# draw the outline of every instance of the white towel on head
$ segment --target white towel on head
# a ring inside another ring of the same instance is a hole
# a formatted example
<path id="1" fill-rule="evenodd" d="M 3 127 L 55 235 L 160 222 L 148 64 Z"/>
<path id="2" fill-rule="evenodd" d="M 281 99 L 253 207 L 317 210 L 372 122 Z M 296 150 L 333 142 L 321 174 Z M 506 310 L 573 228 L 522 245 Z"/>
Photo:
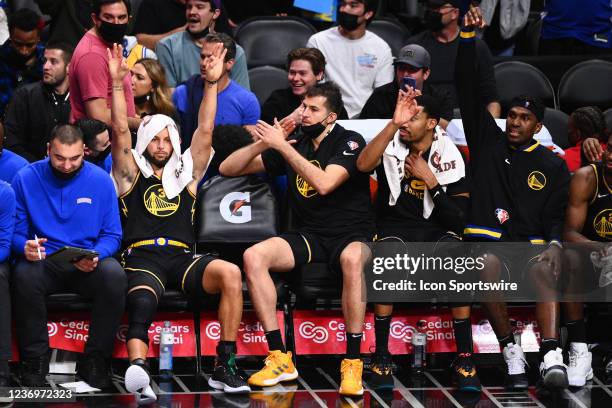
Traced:
<path id="1" fill-rule="evenodd" d="M 160 114 L 155 115 L 146 116 L 140 124 L 137 134 L 137 140 L 135 149 L 132 149 L 132 154 L 143 176 L 147 178 L 151 177 L 154 173 L 153 169 L 150 163 L 143 155 L 152 139 L 160 132 L 165 129 L 168 129 L 171 143 L 174 151 L 166 164 L 162 176 L 162 183 L 166 196 L 171 199 L 179 195 L 184 188 L 193 180 L 193 159 L 189 148 L 181 155 L 180 139 L 178 129 L 175 123 L 170 117 Z"/>
<path id="2" fill-rule="evenodd" d="M 429 158 L 425 158 L 430 168 L 445 192 L 446 186 L 459 180 L 465 176 L 465 164 L 460 152 L 453 142 L 439 126 L 436 126 L 433 143 L 430 149 L 430 153 Z M 401 193 L 401 182 L 404 177 L 404 163 L 405 159 L 410 153 L 406 145 L 400 141 L 399 135 L 398 131 L 383 153 L 382 161 L 390 191 L 389 200 L 389 205 L 394 207 Z M 428 220 L 434 208 L 433 200 L 426 187 L 424 193 L 423 217 Z"/>

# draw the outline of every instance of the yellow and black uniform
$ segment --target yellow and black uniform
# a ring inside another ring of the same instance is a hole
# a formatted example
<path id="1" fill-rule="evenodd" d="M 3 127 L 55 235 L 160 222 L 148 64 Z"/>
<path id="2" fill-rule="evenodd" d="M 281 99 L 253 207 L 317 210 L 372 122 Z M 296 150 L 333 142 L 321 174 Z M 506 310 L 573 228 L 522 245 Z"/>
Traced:
<path id="1" fill-rule="evenodd" d="M 434 197 L 434 210 L 428 219 L 423 217 L 423 205 L 426 186 L 422 180 L 411 176 L 404 176 L 401 182 L 401 192 L 394 206 L 389 205 L 389 198 L 390 192 L 384 167 L 382 164 L 377 167 L 376 172 L 378 183 L 378 189 L 376 203 L 376 222 L 378 239 L 383 239 L 389 237 L 397 237 L 406 242 L 437 242 L 443 237 L 455 234 L 457 240 L 464 230 L 469 201 L 466 196 L 452 197 L 469 192 L 467 181 L 463 178 L 447 186 L 446 191 L 440 190 L 439 194 Z M 448 203 L 453 206 L 451 217 L 443 213 L 444 209 L 435 204 L 441 194 L 445 194 L 450 201 Z M 429 158 L 430 150 L 423 154 L 424 158 Z M 403 166 L 403 162 L 397 164 Z"/>
<path id="2" fill-rule="evenodd" d="M 362 136 L 355 132 L 346 130 L 337 123 L 315 151 L 311 140 L 300 133 L 295 137 L 297 141 L 293 146 L 301 155 L 323 171 L 329 165 L 333 164 L 342 166 L 349 172 L 349 179 L 328 195 L 321 195 L 288 164 L 278 152 L 271 150 L 264 152 L 262 156 L 266 170 L 273 175 L 287 174 L 289 202 L 297 222 L 297 230 L 279 236 L 289 243 L 292 249 L 296 266 L 312 262 L 329 262 L 331 266 L 338 268 L 340 252 L 350 243 L 356 241 L 368 241 L 374 236 L 374 230 L 369 193 L 369 175 L 359 171 L 356 166 L 357 158 L 366 144 Z"/>
<path id="3" fill-rule="evenodd" d="M 128 277 L 128 288 L 144 285 L 152 287 L 160 298 L 168 284 L 191 294 L 200 292 L 203 271 L 207 264 L 215 258 L 208 256 L 197 256 L 192 253 L 191 247 L 194 240 L 193 217 L 195 198 L 187 188 L 183 189 L 179 195 L 170 200 L 166 195 L 161 180 L 155 176 L 145 178 L 139 171 L 130 190 L 119 198 L 119 203 L 123 232 L 123 250 L 121 260 Z"/>
<path id="4" fill-rule="evenodd" d="M 593 241 L 597 241 L 601 242 L 612 241 L 612 190 L 606 182 L 602 164 L 597 165 L 591 164 L 597 180 L 597 185 L 595 193 L 589 205 L 582 233 L 585 237 Z"/>
<path id="5" fill-rule="evenodd" d="M 474 33 L 462 31 L 462 38 L 457 57 L 456 70 L 456 82 L 463 124 L 470 153 L 470 187 L 471 207 L 463 239 L 477 241 L 509 241 L 541 244 L 555 240 L 561 242 L 565 209 L 567 205 L 570 176 L 564 161 L 534 140 L 517 149 L 508 144 L 506 134 L 496 124 L 483 102 L 475 63 Z"/>

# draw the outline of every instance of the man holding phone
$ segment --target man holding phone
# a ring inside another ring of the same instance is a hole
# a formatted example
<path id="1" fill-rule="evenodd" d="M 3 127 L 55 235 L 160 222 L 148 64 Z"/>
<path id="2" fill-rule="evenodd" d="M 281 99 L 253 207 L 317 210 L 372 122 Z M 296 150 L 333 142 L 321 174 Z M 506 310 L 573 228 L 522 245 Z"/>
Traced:
<path id="1" fill-rule="evenodd" d="M 13 275 L 13 293 L 21 362 L 21 384 L 30 387 L 45 387 L 45 377 L 48 372 L 49 352 L 46 309 L 46 296 L 67 289 L 92 299 L 91 325 L 84 355 L 77 361 L 77 373 L 91 386 L 102 389 L 111 385 L 109 370 L 114 340 L 124 308 L 127 283 L 124 271 L 112 255 L 119 249 L 122 233 L 115 190 L 111 179 L 102 169 L 84 160 L 83 135 L 79 128 L 71 125 L 60 125 L 53 130 L 48 147 L 48 158 L 34 163 L 23 169 L 16 175 L 12 185 L 16 199 L 15 229 L 12 241 L 12 252 L 18 258 Z M 62 255 L 52 256 L 58 251 L 66 252 L 65 247 L 77 247 L 86 255 L 77 259 L 63 259 Z"/>
<path id="2" fill-rule="evenodd" d="M 434 96 L 440 103 L 440 121 L 439 126 L 445 129 L 453 115 L 453 106 L 450 94 L 444 90 L 434 89 L 426 82 L 430 75 L 431 58 L 429 52 L 421 46 L 416 44 L 410 44 L 403 47 L 394 63 L 395 71 L 394 81 L 376 88 L 367 101 L 360 115 L 360 119 L 392 119 L 395 110 L 398 93 L 400 89 L 405 91 L 410 87 L 420 91 L 424 95 Z"/>

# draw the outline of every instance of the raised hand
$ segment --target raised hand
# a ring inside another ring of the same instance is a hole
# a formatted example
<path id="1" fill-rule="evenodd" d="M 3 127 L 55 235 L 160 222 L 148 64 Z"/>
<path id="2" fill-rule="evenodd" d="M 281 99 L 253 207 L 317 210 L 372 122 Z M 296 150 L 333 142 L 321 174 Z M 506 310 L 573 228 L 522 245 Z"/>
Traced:
<path id="1" fill-rule="evenodd" d="M 415 90 L 410 86 L 407 91 L 400 90 L 399 92 L 395 110 L 393 117 L 393 122 L 396 126 L 400 127 L 409 121 L 421 111 L 423 107 L 419 107 L 415 99 L 416 97 L 421 95 L 420 90 Z"/>
<path id="2" fill-rule="evenodd" d="M 265 144 L 268 148 L 278 149 L 287 142 L 284 129 L 279 122 L 275 118 L 275 124 L 273 126 L 265 122 L 260 120 L 254 128 L 253 133 L 258 140 Z"/>
<path id="3" fill-rule="evenodd" d="M 224 61 L 227 51 L 224 47 L 222 43 L 215 43 L 213 48 L 213 52 L 211 56 L 206 57 L 205 67 L 206 77 L 206 81 L 213 82 L 219 80 L 219 79 L 223 73 L 223 67 Z"/>
<path id="4" fill-rule="evenodd" d="M 472 5 L 471 4 L 469 9 L 464 16 L 463 21 L 463 26 L 468 28 L 472 28 L 474 27 L 482 29 L 487 25 L 482 15 L 482 13 L 479 7 Z"/>
<path id="5" fill-rule="evenodd" d="M 107 48 L 108 58 L 108 64 L 109 72 L 113 81 L 119 82 L 123 81 L 125 75 L 129 72 L 129 68 L 127 62 L 123 56 L 123 47 L 115 43 L 114 42 L 112 51 Z"/>

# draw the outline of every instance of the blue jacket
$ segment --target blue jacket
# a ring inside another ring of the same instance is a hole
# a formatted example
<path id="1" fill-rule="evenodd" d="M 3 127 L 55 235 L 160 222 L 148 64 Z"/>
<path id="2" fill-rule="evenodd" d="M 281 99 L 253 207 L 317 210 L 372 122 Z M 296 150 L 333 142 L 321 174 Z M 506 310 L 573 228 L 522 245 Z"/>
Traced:
<path id="1" fill-rule="evenodd" d="M 0 181 L 0 263 L 1 263 L 7 260 L 10 254 L 11 241 L 12 239 L 14 229 L 15 199 L 15 195 L 10 185 L 6 182 Z"/>
<path id="2" fill-rule="evenodd" d="M 12 250 L 17 255 L 22 256 L 26 240 L 33 239 L 35 234 L 40 238 L 48 238 L 45 247 L 48 256 L 64 246 L 71 246 L 96 250 L 102 259 L 113 255 L 120 247 L 122 235 L 116 192 L 111 179 L 106 171 L 86 161 L 78 174 L 69 180 L 63 180 L 54 175 L 48 158 L 34 163 L 20 171 L 12 182 L 16 198 L 16 214 L 15 231 L 12 243 Z"/>
<path id="3" fill-rule="evenodd" d="M 29 163 L 28 161 L 17 154 L 7 149 L 0 150 L 0 180 L 4 181 L 11 184 L 14 177 L 21 168 L 26 167 Z"/>

